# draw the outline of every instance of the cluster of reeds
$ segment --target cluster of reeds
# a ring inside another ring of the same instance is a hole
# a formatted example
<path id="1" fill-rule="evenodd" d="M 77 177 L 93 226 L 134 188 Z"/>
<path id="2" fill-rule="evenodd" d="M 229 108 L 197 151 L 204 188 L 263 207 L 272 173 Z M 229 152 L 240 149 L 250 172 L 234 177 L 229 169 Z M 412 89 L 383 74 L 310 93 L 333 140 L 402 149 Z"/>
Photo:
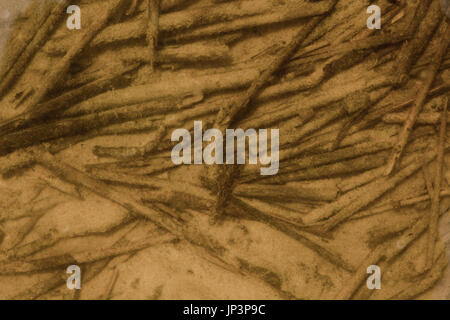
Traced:
<path id="1" fill-rule="evenodd" d="M 441 199 L 450 196 L 444 179 L 447 124 L 447 108 L 450 83 L 438 77 L 448 68 L 449 22 L 442 13 L 438 0 L 420 1 L 418 5 L 393 4 L 383 7 L 383 30 L 368 30 L 365 25 L 348 24 L 335 40 L 320 40 L 342 26 L 341 15 L 351 14 L 349 7 L 339 7 L 339 0 L 303 1 L 236 0 L 218 2 L 206 7 L 189 0 L 106 0 L 101 2 L 102 14 L 78 31 L 71 33 L 64 29 L 65 8 L 76 1 L 36 1 L 23 16 L 10 37 L 0 71 L 1 120 L 0 125 L 0 172 L 7 177 L 31 167 L 45 168 L 70 185 L 95 194 L 128 210 L 131 217 L 116 227 L 131 232 L 134 219 L 148 221 L 153 236 L 129 243 L 118 243 L 107 249 L 78 252 L 44 258 L 32 257 L 61 239 L 51 237 L 24 244 L 23 240 L 43 214 L 56 204 L 48 201 L 10 213 L 1 213 L 0 221 L 31 218 L 18 241 L 1 254 L 0 275 L 6 275 L 57 270 L 69 264 L 91 265 L 88 281 L 105 267 L 113 257 L 132 253 L 157 244 L 178 241 L 187 242 L 197 255 L 227 270 L 268 283 L 284 297 L 301 297 L 301 290 L 295 284 L 296 267 L 279 260 L 279 265 L 266 267 L 264 244 L 250 252 L 236 249 L 221 234 L 232 228 L 246 228 L 248 221 L 257 221 L 305 246 L 344 273 L 344 284 L 327 297 L 349 298 L 368 295 L 361 292 L 368 265 L 383 264 L 387 267 L 423 234 L 427 237 L 425 274 L 432 275 L 440 273 L 443 253 L 436 248 L 438 220 L 444 209 Z M 217 165 L 203 168 L 198 182 L 166 180 L 161 175 L 179 170 L 170 159 L 170 131 L 182 127 L 192 130 L 193 120 L 203 119 L 206 128 L 280 128 L 280 172 L 275 176 L 260 176 L 258 165 L 235 166 Z M 413 219 L 396 237 L 382 239 L 363 261 L 356 263 L 327 244 L 346 223 L 427 202 L 432 204 L 417 221 Z M 81 142 L 104 136 L 132 135 L 148 133 L 144 146 L 111 147 L 98 145 L 91 151 L 99 157 L 113 160 L 87 165 L 83 171 L 58 158 L 59 153 Z M 295 29 L 291 42 L 275 44 L 277 50 L 240 62 L 233 54 L 233 45 L 247 39 L 256 30 L 263 32 L 269 27 L 281 32 Z M 392 203 L 385 198 L 405 181 L 420 175 L 433 161 L 437 172 L 426 174 L 423 192 Z M 37 298 L 62 286 L 65 279 L 56 277 L 37 284 L 16 297 Z M 420 90 L 413 96 L 396 102 L 395 93 L 408 86 L 425 65 L 426 71 Z M 395 297 L 415 296 L 433 284 L 427 275 L 413 294 L 400 289 Z M 430 110 L 426 104 L 436 96 L 440 110 Z M 188 78 L 179 75 L 185 69 L 193 71 Z M 81 9 L 88 11 L 93 4 L 88 2 Z M 26 82 L 27 75 L 41 82 Z M 113 287 L 108 287 L 104 299 L 110 296 Z M 169 75 L 160 78 L 161 69 Z"/>

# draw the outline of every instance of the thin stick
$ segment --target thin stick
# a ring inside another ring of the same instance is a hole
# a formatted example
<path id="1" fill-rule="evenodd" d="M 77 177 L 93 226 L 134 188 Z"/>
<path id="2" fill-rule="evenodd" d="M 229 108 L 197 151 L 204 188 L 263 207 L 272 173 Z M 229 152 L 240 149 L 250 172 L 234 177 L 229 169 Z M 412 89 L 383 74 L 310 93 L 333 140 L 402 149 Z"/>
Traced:
<path id="1" fill-rule="evenodd" d="M 424 84 L 424 85 L 415 101 L 414 105 L 410 111 L 407 121 L 405 122 L 396 145 L 394 146 L 392 155 L 384 174 L 387 175 L 391 174 L 394 170 L 401 156 L 408 141 L 411 132 L 416 122 L 417 117 L 422 109 L 431 87 L 438 71 L 441 61 L 447 50 L 450 40 L 450 27 L 447 21 L 444 21 L 441 25 L 440 32 L 442 41 L 429 72 L 430 72 Z"/>
<path id="2" fill-rule="evenodd" d="M 433 34 L 442 18 L 441 7 L 439 1 L 422 0 L 419 3 L 411 26 L 409 26 L 410 32 L 415 35 L 412 40 L 404 43 L 396 59 L 395 66 L 394 86 L 399 86 L 405 84 L 408 79 L 408 74 L 411 67 L 420 56 L 425 49 Z"/>
<path id="3" fill-rule="evenodd" d="M 75 263 L 80 264 L 93 262 L 107 258 L 121 255 L 137 251 L 155 245 L 173 241 L 176 239 L 173 235 L 167 234 L 156 237 L 152 237 L 122 246 L 108 248 L 104 248 L 100 250 L 88 251 L 69 254 L 40 259 L 26 260 L 22 260 L 0 263 L 1 267 L 0 274 L 4 275 L 9 274 L 16 274 L 32 272 L 55 268 L 68 265 Z"/>
<path id="4" fill-rule="evenodd" d="M 365 217 L 372 216 L 378 214 L 384 213 L 391 210 L 395 210 L 401 207 L 406 207 L 418 204 L 427 201 L 431 200 L 431 196 L 428 194 L 424 194 L 426 195 L 422 195 L 406 199 L 395 201 L 391 201 L 388 203 L 377 206 L 372 209 L 364 210 L 366 211 L 361 211 L 353 216 L 352 219 L 359 219 Z M 440 194 L 441 197 L 450 197 L 450 190 L 443 190 Z"/>
<path id="5" fill-rule="evenodd" d="M 379 265 L 379 263 L 384 257 L 388 256 L 388 250 L 391 248 L 395 248 L 393 244 L 402 244 L 401 249 L 404 249 L 404 246 L 409 245 L 411 241 L 417 237 L 417 234 L 421 234 L 423 231 L 420 227 L 419 230 L 415 230 L 417 226 L 420 226 L 418 221 L 413 228 L 409 229 L 402 233 L 399 240 L 395 241 L 391 240 L 388 244 L 384 244 L 378 247 L 367 255 L 354 274 L 349 280 L 343 288 L 334 299 L 340 300 L 344 300 L 351 299 L 367 275 L 366 271 L 368 266 L 373 265 Z M 401 240 L 405 239 L 404 242 Z"/>
<path id="6" fill-rule="evenodd" d="M 23 72 L 29 62 L 45 42 L 50 34 L 53 32 L 64 13 L 66 9 L 70 2 L 69 0 L 65 0 L 59 3 L 52 11 L 49 17 L 39 30 L 17 60 L 14 65 L 5 76 L 0 83 L 0 97 L 4 95 L 8 89 L 12 86 L 14 82 Z"/>
<path id="7" fill-rule="evenodd" d="M 173 103 L 168 106 L 166 102 L 133 105 L 97 113 L 71 118 L 58 119 L 54 121 L 15 131 L 4 136 L 0 136 L 0 155 L 6 154 L 20 148 L 30 146 L 53 139 L 79 134 L 84 134 L 94 130 L 100 130 L 101 128 L 111 124 L 124 122 L 150 116 L 158 113 L 162 113 L 175 110 L 179 110 L 180 106 L 174 105 Z"/>
<path id="8" fill-rule="evenodd" d="M 305 54 L 303 49 L 298 52 L 286 66 L 289 69 L 297 67 L 306 63 L 307 62 L 313 62 L 327 58 L 334 55 L 338 55 L 342 57 L 346 56 L 353 51 L 362 51 L 366 49 L 372 49 L 376 47 L 395 44 L 407 40 L 412 36 L 408 33 L 384 34 L 369 36 L 373 34 L 375 30 L 369 29 L 365 30 L 348 41 L 343 42 L 333 46 L 326 46 L 315 51 L 311 54 Z M 383 14 L 384 23 L 390 21 L 394 16 L 397 13 L 401 10 L 401 7 L 397 7 L 387 13 Z"/>
<path id="9" fill-rule="evenodd" d="M 384 141 L 366 142 L 356 144 L 329 152 L 324 152 L 312 155 L 307 155 L 297 159 L 294 158 L 300 153 L 303 153 L 304 150 L 289 149 L 281 150 L 280 155 L 280 160 L 285 161 L 292 159 L 291 163 L 294 170 L 306 170 L 321 166 L 340 162 L 346 160 L 366 155 L 377 153 L 381 151 L 389 149 L 392 147 L 393 141 L 388 140 Z M 243 174 L 256 176 L 260 167 L 256 165 L 252 166 L 249 166 L 244 169 Z"/>
<path id="10" fill-rule="evenodd" d="M 106 109 L 153 100 L 160 100 L 169 97 L 183 97 L 200 93 L 204 95 L 248 88 L 260 73 L 257 68 L 246 68 L 228 71 L 213 75 L 209 74 L 197 76 L 187 83 L 184 78 L 171 77 L 151 83 L 152 90 L 148 90 L 149 84 L 129 87 L 111 91 L 105 93 L 84 101 L 68 110 L 66 114 L 77 114 L 72 109 L 84 109 L 83 113 L 91 113 Z M 317 109 L 346 98 L 351 95 L 355 96 L 361 91 L 384 87 L 389 84 L 384 77 L 377 77 L 369 81 L 354 81 L 343 86 L 341 90 L 336 90 L 326 95 L 316 93 L 302 95 L 302 104 L 294 109 Z M 261 89 L 258 95 L 254 97 L 253 102 L 260 102 L 287 94 L 307 89 L 318 83 L 308 76 L 286 81 L 281 84 L 270 85 Z M 315 72 L 311 75 L 316 79 Z M 227 103 L 226 99 L 221 106 Z M 228 94 L 227 98 L 233 96 Z M 288 83 L 292 81 L 292 85 Z"/>
<path id="11" fill-rule="evenodd" d="M 444 271 L 447 265 L 447 261 L 446 254 L 442 253 L 439 257 L 436 262 L 433 266 L 419 281 L 416 280 L 410 285 L 386 300 L 408 300 L 413 299 L 419 295 L 423 293 L 428 289 L 432 288 L 441 278 Z"/>
<path id="12" fill-rule="evenodd" d="M 107 91 L 109 88 L 114 87 L 120 83 L 128 82 L 126 74 L 135 70 L 137 66 L 135 63 L 133 66 L 124 68 L 111 76 L 102 78 L 78 88 L 68 91 L 61 95 L 53 99 L 39 104 L 32 110 L 27 110 L 15 117 L 2 122 L 0 122 L 0 133 L 3 135 L 24 127 L 30 124 L 32 121 L 44 118 L 47 114 L 61 112 L 72 104 Z"/>
<path id="13" fill-rule="evenodd" d="M 304 125 L 303 118 L 306 123 L 314 114 L 314 110 L 331 104 L 338 103 L 349 113 L 361 103 L 368 101 L 358 92 L 385 85 L 386 81 L 381 78 L 368 83 L 364 81 L 353 82 L 351 86 L 347 85 L 335 93 L 324 96 L 317 94 L 309 95 L 307 100 L 300 105 L 297 101 L 305 101 L 296 99 L 294 103 L 290 103 L 285 109 L 281 108 L 256 119 L 243 119 L 242 125 L 250 127 L 257 127 L 276 122 L 289 118 L 295 118 L 299 119 L 297 126 Z M 155 84 L 158 88 L 150 92 L 145 86 L 134 87 L 131 92 L 127 90 L 117 90 L 113 92 L 114 96 L 104 95 L 88 100 L 65 113 L 74 115 L 83 110 L 87 111 L 99 110 L 138 101 L 146 101 L 157 98 L 153 94 L 160 94 L 165 91 L 164 96 L 178 96 L 183 92 L 187 94 L 195 89 L 189 83 L 187 88 L 178 92 L 167 92 L 167 88 L 171 88 L 169 80 Z M 176 124 L 182 123 L 189 119 L 197 119 L 201 116 L 215 112 L 225 105 L 228 101 L 233 99 L 234 94 L 227 94 L 219 97 L 212 102 L 204 103 L 190 110 L 181 112 L 161 126 L 160 134 L 164 135 L 164 131 Z M 253 76 L 257 74 L 254 69 L 246 69 L 250 72 L 227 72 L 225 77 L 217 78 L 218 82 L 212 82 L 209 75 L 207 79 L 197 78 L 201 84 L 201 91 L 208 94 L 218 87 L 211 87 L 211 83 L 220 85 L 221 89 L 239 88 L 246 82 L 251 83 L 249 75 Z M 127 153 L 130 157 L 141 157 L 151 152 L 161 142 L 154 137 L 144 148 L 130 148 L 129 152 L 118 151 L 122 154 L 121 158 L 125 158 Z M 254 102 L 261 102 L 261 96 L 268 98 L 268 92 L 273 97 L 280 95 L 286 89 L 284 85 L 274 85 L 266 87 L 254 98 Z M 294 143 L 306 134 L 303 129 L 291 135 L 290 143 Z M 319 129 L 321 121 L 314 119 L 314 123 L 308 126 L 310 132 Z M 292 148 L 297 151 L 289 152 L 297 154 L 304 151 L 304 145 L 299 148 Z M 176 82 L 175 88 L 186 86 L 186 84 Z M 154 98 L 148 97 L 149 92 Z M 74 108 L 79 111 L 73 113 Z M 278 90 L 272 90 L 275 86 Z M 285 123 L 282 129 L 286 129 Z M 324 144 L 319 141 L 319 145 Z"/>
<path id="14" fill-rule="evenodd" d="M 212 246 L 195 230 L 186 229 L 180 222 L 172 217 L 155 205 L 151 208 L 143 204 L 135 195 L 130 193 L 124 198 L 124 192 L 93 178 L 86 174 L 58 160 L 53 156 L 39 149 L 33 149 L 33 155 L 39 163 L 56 174 L 64 180 L 72 183 L 97 194 L 123 207 L 133 213 L 145 217 L 168 232 L 185 240 L 192 245 L 198 255 L 228 270 L 240 273 L 234 266 L 222 260 L 217 252 L 217 248 Z"/>
<path id="15" fill-rule="evenodd" d="M 442 176 L 444 164 L 444 154 L 446 138 L 447 121 L 448 99 L 447 97 L 441 117 L 440 135 L 439 142 L 437 160 L 437 166 L 435 176 L 434 187 L 432 201 L 432 206 L 430 220 L 429 230 L 428 234 L 426 267 L 427 269 L 431 268 L 434 259 L 435 251 L 435 246 L 438 230 L 438 225 L 440 210 L 440 192 L 442 181 Z"/>
<path id="16" fill-rule="evenodd" d="M 152 71 L 154 69 L 155 57 L 156 56 L 155 52 L 158 46 L 159 30 L 160 1 L 161 0 L 147 0 L 147 20 L 148 18 L 147 27 L 147 42 L 149 49 L 149 60 Z"/>
<path id="17" fill-rule="evenodd" d="M 3 79 L 11 69 L 20 57 L 22 53 L 28 46 L 42 25 L 47 19 L 49 15 L 50 15 L 55 4 L 49 1 L 42 4 L 41 0 L 34 0 L 33 2 L 27 10 L 31 10 L 31 15 L 21 26 L 18 34 L 12 34 L 8 41 L 7 46 L 4 50 L 4 55 L 2 59 L 2 63 L 0 69 L 0 79 Z"/>
<path id="18" fill-rule="evenodd" d="M 129 16 L 134 14 L 136 12 L 139 0 L 132 0 L 131 4 L 130 5 L 125 14 L 125 15 Z"/>
<path id="19" fill-rule="evenodd" d="M 441 116 L 436 112 L 426 112 L 428 113 L 423 113 L 419 115 L 416 121 L 417 124 L 432 124 L 430 125 L 438 124 L 440 121 Z M 408 113 L 404 112 L 400 112 L 398 113 L 393 113 L 387 114 L 382 118 L 383 122 L 390 124 L 403 124 L 406 120 L 408 117 Z M 450 116 L 448 116 L 446 121 L 450 124 Z"/>
<path id="20" fill-rule="evenodd" d="M 374 99 L 368 104 L 359 108 L 359 112 L 351 116 L 339 131 L 335 141 L 332 146 L 332 150 L 338 147 L 345 135 L 347 135 L 350 128 L 353 124 L 355 120 L 359 118 L 369 107 L 369 105 L 374 105 L 386 95 L 390 92 L 390 87 L 389 89 L 384 90 L 380 97 Z M 349 42 L 356 44 L 356 49 L 359 43 L 364 43 L 363 39 L 369 43 L 372 43 L 378 36 L 373 36 L 369 38 L 370 35 L 374 33 L 374 30 L 368 29 L 362 32 L 358 35 L 354 37 L 353 41 Z M 379 36 L 379 44 L 386 43 L 387 38 L 395 41 L 387 42 L 391 44 L 407 39 L 403 39 L 409 35 L 401 33 L 395 36 L 389 35 L 388 36 L 384 35 Z M 392 10 L 388 10 L 388 13 L 384 17 L 385 21 L 390 22 L 401 9 L 405 5 L 402 3 L 399 8 L 398 6 Z M 369 55 L 369 52 L 367 51 L 363 51 L 362 57 Z M 343 54 L 341 59 L 346 59 L 347 54 Z"/>
<path id="21" fill-rule="evenodd" d="M 99 31 L 104 28 L 111 17 L 115 16 L 127 1 L 128 0 L 116 0 L 113 4 L 104 14 L 97 19 L 95 23 L 88 28 L 82 35 L 77 42 L 66 54 L 50 73 L 47 77 L 47 79 L 32 98 L 28 101 L 24 107 L 25 110 L 33 110 L 36 105 L 45 97 L 50 90 L 52 90 L 66 73 L 74 60 Z"/>
<path id="22" fill-rule="evenodd" d="M 295 202 L 304 200 L 321 201 L 326 201 L 335 200 L 337 193 L 337 189 L 327 188 L 320 188 L 312 184 L 303 186 L 302 185 L 288 186 L 277 186 L 254 184 L 241 184 L 234 189 L 233 194 L 240 197 L 261 199 L 263 200 L 270 201 Z"/>
<path id="23" fill-rule="evenodd" d="M 110 299 L 114 288 L 116 283 L 119 276 L 119 271 L 117 267 L 116 266 L 113 270 L 113 275 L 112 273 L 111 279 L 103 296 L 104 301 L 105 300 L 109 300 Z"/>
<path id="24" fill-rule="evenodd" d="M 229 21 L 218 21 L 213 24 L 192 28 L 182 32 L 181 34 L 174 34 L 167 37 L 164 41 L 171 42 L 176 42 L 181 40 L 194 39 L 208 37 L 215 35 L 219 35 L 242 30 L 250 29 L 266 25 L 287 22 L 307 17 L 310 17 L 322 15 L 329 11 L 331 6 L 333 8 L 333 2 L 322 1 L 322 2 L 313 3 L 309 2 L 305 3 L 290 3 L 274 7 L 272 11 L 256 15 L 248 15 Z M 261 7 L 260 2 L 256 6 Z M 243 1 L 239 3 L 244 3 L 249 1 Z M 262 0 L 257 1 L 262 2 Z"/>
<path id="25" fill-rule="evenodd" d="M 243 113 L 247 110 L 250 103 L 258 94 L 263 87 L 266 86 L 273 75 L 282 65 L 292 57 L 307 37 L 319 23 L 323 20 L 323 16 L 313 17 L 305 26 L 304 25 L 289 44 L 281 52 L 269 66 L 261 74 L 251 85 L 249 89 L 235 101 L 228 105 L 221 108 L 216 120 L 216 125 L 222 130 L 227 128 Z M 219 175 L 217 190 L 218 197 L 217 202 L 217 210 L 222 210 L 225 203 L 228 199 L 232 191 L 235 178 L 239 177 L 240 171 L 239 167 L 234 166 L 227 170 L 227 167 L 223 168 L 216 168 L 214 176 Z M 330 10 L 333 9 L 337 1 L 333 1 Z"/>
<path id="26" fill-rule="evenodd" d="M 252 182 L 257 180 L 264 184 L 284 184 L 288 182 L 324 178 L 329 178 L 343 175 L 352 174 L 366 170 L 377 168 L 384 165 L 386 161 L 385 160 L 386 151 L 375 154 L 364 155 L 353 159 L 345 159 L 333 163 L 308 167 L 303 169 L 294 165 L 291 167 L 281 168 L 281 175 L 265 178 L 254 175 L 241 177 L 239 182 Z"/>
<path id="27" fill-rule="evenodd" d="M 217 121 L 219 124 L 227 126 L 233 122 L 239 113 L 245 112 L 247 107 L 250 102 L 268 82 L 276 71 L 295 53 L 306 38 L 324 17 L 322 15 L 311 19 L 298 33 L 287 47 L 283 48 L 282 52 L 278 55 L 268 68 L 264 70 L 260 76 L 254 81 L 244 95 L 241 96 L 236 102 L 224 109 L 219 113 Z M 333 2 L 335 5 L 336 1 Z"/>
<path id="28" fill-rule="evenodd" d="M 61 199 L 56 199 L 53 197 L 51 198 L 49 197 L 44 198 L 44 199 L 32 202 L 20 207 L 21 208 L 13 207 L 3 211 L 0 215 L 0 223 L 8 220 L 12 221 L 20 219 L 34 215 L 37 212 L 45 212 L 56 207 L 57 205 L 61 203 Z"/>
<path id="29" fill-rule="evenodd" d="M 425 184 L 429 198 L 431 200 L 431 204 L 434 196 L 434 190 L 433 183 L 431 179 L 426 166 L 425 165 L 422 169 L 423 176 L 424 178 Z"/>
<path id="30" fill-rule="evenodd" d="M 414 98 L 401 103 L 395 105 L 389 104 L 384 105 L 375 109 L 370 113 L 369 113 L 364 117 L 355 125 L 353 130 L 361 130 L 367 127 L 391 112 L 405 108 L 411 105 L 415 102 Z M 444 84 L 433 87 L 428 93 L 427 99 L 434 96 L 438 95 L 449 90 L 450 90 L 450 84 Z M 407 114 L 403 122 L 407 120 Z"/>
<path id="31" fill-rule="evenodd" d="M 164 37 L 164 41 L 175 41 L 179 38 L 186 39 L 193 36 L 209 36 L 274 23 L 320 15 L 329 11 L 330 1 L 323 1 L 315 3 L 305 3 L 294 0 L 277 3 L 267 0 L 246 0 L 239 2 L 233 2 L 197 8 L 188 9 L 161 15 L 159 22 L 159 31 L 166 34 L 171 32 L 172 36 Z M 93 40 L 93 45 L 100 45 L 120 41 L 145 38 L 147 23 L 145 16 L 128 22 L 112 25 L 106 28 Z M 66 48 L 70 47 L 70 39 L 64 41 Z M 205 26 L 198 28 L 193 27 Z"/>
<path id="32" fill-rule="evenodd" d="M 421 236 L 429 224 L 429 217 L 425 216 L 420 219 L 411 227 L 402 232 L 400 236 L 381 245 L 367 255 L 363 262 L 360 265 L 350 280 L 346 282 L 346 284 L 341 291 L 335 298 L 339 300 L 350 299 L 355 293 L 367 275 L 366 271 L 368 266 L 373 265 L 378 265 L 384 258 L 384 263 L 388 263 L 392 262 L 394 258 L 405 250 L 413 242 Z"/>
<path id="33" fill-rule="evenodd" d="M 58 289 L 59 286 L 63 286 L 63 291 L 67 291 L 66 282 L 67 277 L 65 271 L 62 277 L 58 277 L 59 271 L 55 271 L 55 276 L 50 278 L 49 280 L 45 280 L 41 281 L 29 288 L 14 296 L 12 299 L 30 300 L 35 299 L 51 291 Z M 113 258 L 110 258 L 98 261 L 88 265 L 90 266 L 87 269 L 83 274 L 83 283 L 86 284 L 99 273 L 104 270 Z M 124 228 L 126 233 L 113 243 L 112 246 L 119 245 L 126 235 L 136 227 L 137 221 L 135 221 L 130 224 L 125 224 L 126 226 Z"/>
<path id="34" fill-rule="evenodd" d="M 316 222 L 322 219 L 327 219 L 323 224 L 319 224 L 318 230 L 325 233 L 331 230 L 343 221 L 347 219 L 374 201 L 406 179 L 415 173 L 425 165 L 432 161 L 436 155 L 432 153 L 427 153 L 423 161 L 418 160 L 408 165 L 392 177 L 381 177 L 374 181 L 358 189 L 348 192 L 335 201 L 312 211 L 307 216 L 303 218 L 306 224 Z"/>
<path id="35" fill-rule="evenodd" d="M 119 190 L 90 177 L 83 173 L 65 164 L 46 153 L 36 150 L 35 156 L 40 163 L 54 172 L 63 179 L 83 187 L 124 207 L 131 212 L 147 218 L 153 222 L 177 236 L 181 239 L 185 239 L 191 246 L 186 247 L 189 249 L 195 249 L 195 253 L 206 260 L 230 271 L 244 275 L 255 275 L 259 280 L 262 277 L 239 268 L 239 259 L 234 258 L 233 252 L 228 253 L 222 239 L 214 240 L 214 231 L 207 227 L 200 235 L 198 227 L 204 229 L 201 222 L 204 218 L 204 214 L 193 211 L 188 211 L 193 220 L 185 224 L 181 224 L 177 219 L 172 218 L 172 216 L 179 216 L 179 212 L 169 207 L 155 203 L 151 208 L 144 205 L 132 193 L 128 194 L 123 190 Z M 30 264 L 25 266 L 19 266 L 23 271 L 30 267 Z"/>

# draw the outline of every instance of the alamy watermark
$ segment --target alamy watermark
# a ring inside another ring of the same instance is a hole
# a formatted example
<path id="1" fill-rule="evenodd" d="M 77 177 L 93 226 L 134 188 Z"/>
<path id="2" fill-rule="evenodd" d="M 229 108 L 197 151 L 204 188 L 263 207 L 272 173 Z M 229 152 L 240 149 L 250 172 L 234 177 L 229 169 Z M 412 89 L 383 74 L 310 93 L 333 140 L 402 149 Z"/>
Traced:
<path id="1" fill-rule="evenodd" d="M 66 22 L 66 25 L 69 30 L 81 29 L 81 10 L 79 6 L 76 5 L 72 5 L 67 8 L 67 14 L 70 14 Z"/>
<path id="2" fill-rule="evenodd" d="M 270 129 L 270 138 L 268 134 L 268 129 L 248 129 L 245 131 L 242 129 L 226 129 L 225 135 L 218 129 L 208 129 L 203 134 L 202 121 L 194 121 L 194 134 L 193 138 L 188 130 L 182 128 L 172 131 L 171 140 L 180 142 L 172 149 L 171 156 L 173 163 L 177 165 L 184 164 L 200 164 L 204 163 L 209 165 L 216 164 L 246 164 L 246 158 L 249 164 L 261 164 L 260 175 L 273 175 L 277 174 L 279 167 L 279 129 Z M 270 156 L 268 152 L 268 145 L 270 142 Z M 247 142 L 248 140 L 248 154 L 246 151 Z M 204 142 L 210 143 L 204 147 Z M 225 150 L 225 159 L 224 156 L 224 148 Z"/>
<path id="3" fill-rule="evenodd" d="M 66 272 L 67 274 L 71 274 L 68 278 L 66 282 L 66 285 L 68 289 L 72 290 L 77 289 L 77 290 L 81 289 L 81 270 L 79 266 L 77 265 L 71 265 L 67 267 Z"/>
<path id="4" fill-rule="evenodd" d="M 372 275 L 367 278 L 366 285 L 368 289 L 372 290 L 377 289 L 381 289 L 381 269 L 379 266 L 375 265 L 370 265 L 367 269 L 367 273 Z"/>
<path id="5" fill-rule="evenodd" d="M 366 22 L 368 30 L 369 29 L 381 29 L 381 9 L 379 6 L 375 5 L 370 5 L 367 9 L 367 14 L 371 14 L 368 18 Z"/>

